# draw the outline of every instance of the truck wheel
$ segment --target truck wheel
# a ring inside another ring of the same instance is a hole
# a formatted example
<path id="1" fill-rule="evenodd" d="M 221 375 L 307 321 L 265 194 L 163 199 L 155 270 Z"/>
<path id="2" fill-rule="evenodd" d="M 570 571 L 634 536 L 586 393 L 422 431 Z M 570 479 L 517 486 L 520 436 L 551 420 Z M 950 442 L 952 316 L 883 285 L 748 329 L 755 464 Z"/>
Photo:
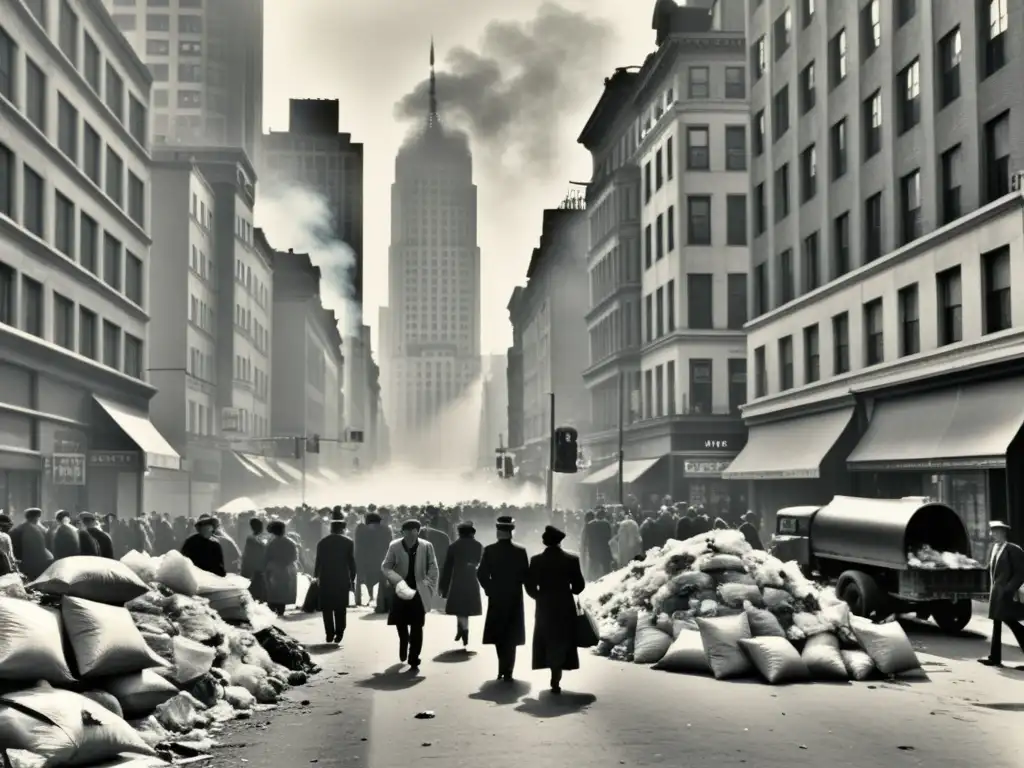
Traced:
<path id="1" fill-rule="evenodd" d="M 855 615 L 867 618 L 879 617 L 884 618 L 888 613 L 886 609 L 886 596 L 871 576 L 863 572 L 850 570 L 845 572 L 839 577 L 836 587 L 836 594 L 850 606 L 851 612 Z"/>
<path id="2" fill-rule="evenodd" d="M 964 630 L 972 618 L 973 614 L 973 606 L 971 600 L 959 600 L 946 602 L 936 605 L 932 612 L 935 623 L 945 632 L 952 634 L 958 634 Z"/>

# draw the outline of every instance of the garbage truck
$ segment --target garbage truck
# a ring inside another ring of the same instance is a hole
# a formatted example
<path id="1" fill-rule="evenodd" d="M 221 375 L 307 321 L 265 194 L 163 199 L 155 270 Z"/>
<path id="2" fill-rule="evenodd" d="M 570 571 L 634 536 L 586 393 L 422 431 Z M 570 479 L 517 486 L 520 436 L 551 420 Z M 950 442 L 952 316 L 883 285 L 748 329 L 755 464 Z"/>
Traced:
<path id="1" fill-rule="evenodd" d="M 933 619 L 944 632 L 957 633 L 964 629 L 972 618 L 972 600 L 988 598 L 988 570 L 982 566 L 947 568 L 912 567 L 911 556 L 927 545 L 937 552 L 957 553 L 971 557 L 971 540 L 963 521 L 951 507 L 927 498 L 875 499 L 837 496 L 824 506 L 789 507 L 778 511 L 771 550 L 780 560 L 797 562 L 807 577 L 834 585 L 837 595 L 848 603 L 853 614 L 880 621 L 894 614 L 915 614 L 921 620 Z"/>

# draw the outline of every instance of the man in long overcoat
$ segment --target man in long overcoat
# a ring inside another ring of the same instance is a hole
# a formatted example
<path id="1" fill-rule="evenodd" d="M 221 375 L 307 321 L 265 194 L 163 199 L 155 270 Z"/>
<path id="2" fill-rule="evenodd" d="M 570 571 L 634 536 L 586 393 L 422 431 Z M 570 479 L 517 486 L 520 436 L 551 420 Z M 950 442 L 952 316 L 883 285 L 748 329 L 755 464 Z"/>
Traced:
<path id="1" fill-rule="evenodd" d="M 258 517 L 251 517 L 248 522 L 250 532 L 244 540 L 243 550 L 240 566 L 240 575 L 250 580 L 249 591 L 255 601 L 266 601 L 266 538 L 264 534 L 264 521 Z"/>
<path id="2" fill-rule="evenodd" d="M 468 645 L 469 637 L 469 617 L 482 615 L 482 603 L 479 584 L 476 574 L 482 558 L 483 546 L 475 537 L 476 530 L 472 522 L 464 521 L 457 524 L 458 538 L 449 547 L 442 567 L 439 587 L 440 595 L 446 600 L 445 613 L 457 617 L 456 643 L 461 640 L 464 647 Z"/>
<path id="3" fill-rule="evenodd" d="M 485 547 L 477 571 L 477 578 L 488 599 L 483 638 L 483 644 L 495 645 L 498 661 L 498 680 L 512 681 L 517 651 L 517 647 L 525 644 L 524 589 L 529 567 L 529 560 L 526 549 L 512 541 L 515 522 L 511 516 L 499 516 L 496 521 L 496 542 Z"/>
<path id="4" fill-rule="evenodd" d="M 373 605 L 375 598 L 374 590 L 383 591 L 386 586 L 381 584 L 382 575 L 379 567 L 386 553 L 392 539 L 391 530 L 382 525 L 382 516 L 373 510 L 364 515 L 364 521 L 356 526 L 355 534 L 356 580 L 353 588 L 356 606 L 362 605 L 362 587 L 366 587 L 369 605 Z"/>
<path id="5" fill-rule="evenodd" d="M 71 514 L 61 509 L 57 514 L 55 523 L 48 534 L 48 545 L 53 554 L 54 560 L 59 560 L 81 554 L 79 540 L 79 533 L 71 522 Z"/>
<path id="6" fill-rule="evenodd" d="M 354 542 L 345 533 L 347 525 L 342 512 L 338 510 L 333 516 L 330 525 L 330 533 L 317 543 L 313 575 L 319 586 L 319 605 L 322 615 L 327 643 L 341 643 L 346 629 L 346 613 L 349 603 L 349 594 L 356 579 L 357 572 Z"/>
<path id="7" fill-rule="evenodd" d="M 86 554 L 86 548 L 90 543 L 95 545 L 94 551 L 90 551 L 91 554 L 109 559 L 115 559 L 114 544 L 110 534 L 102 529 L 96 516 L 88 511 L 79 514 L 80 538 L 80 545 L 82 554 Z"/>
<path id="8" fill-rule="evenodd" d="M 585 548 L 588 557 L 589 575 L 594 581 L 612 571 L 612 562 L 611 541 L 613 534 L 611 523 L 607 520 L 607 511 L 603 508 L 597 508 L 594 519 L 588 523 L 584 532 Z"/>
<path id="9" fill-rule="evenodd" d="M 1010 526 L 1004 522 L 992 521 L 989 526 L 992 543 L 989 558 L 989 570 L 991 578 L 991 586 L 989 606 L 989 617 L 993 622 L 989 656 L 978 661 L 987 666 L 1002 666 L 1002 646 L 1001 631 L 1004 624 L 1011 630 L 1019 646 L 1024 650 L 1024 627 L 1021 622 L 1024 617 L 1024 606 L 1021 602 L 1020 591 L 1024 583 L 1024 550 L 1015 543 L 1008 541 Z"/>
<path id="10" fill-rule="evenodd" d="M 431 508 L 427 524 L 421 531 L 421 536 L 432 544 L 439 564 L 443 564 L 447 557 L 448 550 L 451 544 L 451 540 L 446 530 L 447 526 L 441 518 L 441 513 L 435 508 Z M 443 599 L 438 595 L 433 606 L 427 606 L 428 612 L 432 607 L 440 610 L 443 606 Z"/>
<path id="11" fill-rule="evenodd" d="M 46 544 L 46 531 L 39 522 L 43 512 L 37 508 L 30 508 L 25 510 L 25 521 L 11 530 L 10 535 L 16 559 L 20 562 L 21 571 L 27 579 L 31 580 L 40 576 L 53 561 L 53 556 Z"/>

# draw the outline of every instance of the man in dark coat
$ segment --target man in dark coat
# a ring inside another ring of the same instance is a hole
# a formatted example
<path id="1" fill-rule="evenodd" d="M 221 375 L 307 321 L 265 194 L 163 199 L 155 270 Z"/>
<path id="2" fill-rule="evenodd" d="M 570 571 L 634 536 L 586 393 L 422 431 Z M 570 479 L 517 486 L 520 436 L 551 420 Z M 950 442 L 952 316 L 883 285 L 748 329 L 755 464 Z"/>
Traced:
<path id="1" fill-rule="evenodd" d="M 1008 541 L 1010 526 L 1003 522 L 993 521 L 989 523 L 992 542 L 988 565 L 991 578 L 991 587 L 989 605 L 989 618 L 993 621 L 989 656 L 978 661 L 987 666 L 1002 666 L 1002 628 L 1004 624 L 1011 630 L 1020 648 L 1024 651 L 1024 627 L 1021 622 L 1024 617 L 1024 606 L 1021 602 L 1020 590 L 1024 584 L 1024 550 L 1015 543 Z"/>
<path id="2" fill-rule="evenodd" d="M 385 555 L 392 539 L 391 530 L 382 525 L 382 516 L 373 510 L 364 515 L 364 521 L 357 525 L 355 532 L 356 579 L 353 590 L 357 607 L 362 604 L 362 587 L 366 587 L 369 605 L 373 605 L 375 598 L 375 588 L 380 592 L 387 588 L 381 583 L 382 577 L 379 566 Z"/>
<path id="3" fill-rule="evenodd" d="M 563 671 L 578 669 L 580 664 L 576 636 L 577 609 L 574 596 L 583 592 L 585 584 L 578 555 L 563 551 L 560 545 L 566 534 L 552 526 L 547 526 L 541 537 L 546 550 L 531 558 L 525 587 L 527 592 L 536 602 L 535 623 L 532 646 L 533 656 L 533 669 L 550 669 L 550 685 L 552 693 L 558 694 Z"/>
<path id="4" fill-rule="evenodd" d="M 49 546 L 56 561 L 81 554 L 79 540 L 79 533 L 71 522 L 71 515 L 64 510 L 60 510 L 56 516 L 55 524 L 48 534 L 49 540 Z"/>
<path id="5" fill-rule="evenodd" d="M 219 521 L 215 517 L 213 538 L 220 544 L 223 553 L 226 573 L 235 573 L 239 572 L 241 564 L 241 551 L 236 543 L 223 529 Z"/>
<path id="6" fill-rule="evenodd" d="M 686 512 L 676 521 L 676 525 L 674 538 L 679 541 L 685 541 L 693 536 L 697 535 L 696 522 L 696 511 L 692 506 L 687 508 Z"/>
<path id="7" fill-rule="evenodd" d="M 196 567 L 219 576 L 226 576 L 223 552 L 221 545 L 213 536 L 215 528 L 213 516 L 203 514 L 195 522 L 196 532 L 185 540 L 181 548 L 181 554 L 190 560 Z"/>
<path id="8" fill-rule="evenodd" d="M 79 541 L 82 554 L 89 554 L 110 559 L 115 559 L 114 543 L 110 534 L 102 529 L 96 516 L 88 512 L 82 512 L 78 518 L 80 530 L 79 535 Z M 87 548 L 91 551 L 86 552 Z"/>
<path id="9" fill-rule="evenodd" d="M 342 512 L 339 510 L 332 515 L 329 534 L 317 543 L 313 575 L 319 586 L 319 605 L 322 615 L 327 643 L 341 643 L 346 628 L 346 613 L 349 603 L 349 594 L 356 579 L 357 572 L 354 541 L 345 534 L 347 524 Z"/>
<path id="10" fill-rule="evenodd" d="M 603 508 L 597 508 L 595 515 L 595 519 L 587 524 L 584 535 L 585 539 L 585 547 L 588 558 L 588 565 L 591 579 L 596 580 L 609 573 L 612 569 L 611 541 L 613 534 L 612 526 L 607 519 L 607 511 Z"/>
<path id="11" fill-rule="evenodd" d="M 755 550 L 764 550 L 759 531 L 759 527 L 757 517 L 752 511 L 748 511 L 741 516 L 741 522 L 738 529 L 743 535 L 748 544 Z"/>
<path id="12" fill-rule="evenodd" d="M 445 613 L 457 617 L 457 630 L 454 641 L 462 641 L 464 648 L 469 644 L 469 617 L 482 615 L 482 603 L 479 583 L 476 577 L 476 573 L 482 558 L 483 546 L 475 538 L 476 530 L 472 522 L 464 521 L 457 525 L 458 537 L 448 549 L 447 555 L 443 563 L 439 585 L 439 594 L 446 600 Z"/>
<path id="13" fill-rule="evenodd" d="M 517 649 L 525 643 L 524 589 L 529 567 L 529 559 L 525 548 L 512 541 L 515 522 L 511 516 L 499 516 L 496 521 L 496 542 L 485 547 L 477 571 L 477 579 L 488 599 L 488 603 L 483 636 L 483 644 L 495 645 L 498 659 L 498 680 L 512 681 Z"/>
<path id="14" fill-rule="evenodd" d="M 446 532 L 447 525 L 442 519 L 440 511 L 435 508 L 431 508 L 428 519 L 428 524 L 422 529 L 421 536 L 432 544 L 439 564 L 443 564 L 447 557 L 447 553 L 451 543 L 450 535 Z M 436 608 L 442 609 L 443 598 L 438 595 Z"/>
<path id="15" fill-rule="evenodd" d="M 16 560 L 20 562 L 21 571 L 27 579 L 32 580 L 40 576 L 53 561 L 53 555 L 46 546 L 46 531 L 39 522 L 43 512 L 37 508 L 30 508 L 25 510 L 25 521 L 11 530 L 10 534 Z"/>

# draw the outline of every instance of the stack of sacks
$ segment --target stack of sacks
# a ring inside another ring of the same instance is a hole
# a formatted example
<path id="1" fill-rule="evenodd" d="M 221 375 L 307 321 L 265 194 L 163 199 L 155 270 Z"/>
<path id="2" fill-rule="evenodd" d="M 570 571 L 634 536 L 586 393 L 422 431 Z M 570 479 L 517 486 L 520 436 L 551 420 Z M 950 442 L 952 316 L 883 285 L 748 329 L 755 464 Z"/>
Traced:
<path id="1" fill-rule="evenodd" d="M 898 623 L 879 625 L 850 616 L 849 608 L 828 588 L 823 588 L 805 578 L 795 562 L 784 563 L 764 551 L 752 549 L 739 531 L 723 530 L 700 535 L 683 542 L 670 540 L 665 547 L 649 550 L 646 557 L 589 585 L 582 598 L 600 624 L 599 654 L 678 672 L 709 673 L 720 679 L 759 674 L 771 684 L 804 680 L 863 680 L 878 674 L 892 676 L 921 668 L 908 638 Z"/>

